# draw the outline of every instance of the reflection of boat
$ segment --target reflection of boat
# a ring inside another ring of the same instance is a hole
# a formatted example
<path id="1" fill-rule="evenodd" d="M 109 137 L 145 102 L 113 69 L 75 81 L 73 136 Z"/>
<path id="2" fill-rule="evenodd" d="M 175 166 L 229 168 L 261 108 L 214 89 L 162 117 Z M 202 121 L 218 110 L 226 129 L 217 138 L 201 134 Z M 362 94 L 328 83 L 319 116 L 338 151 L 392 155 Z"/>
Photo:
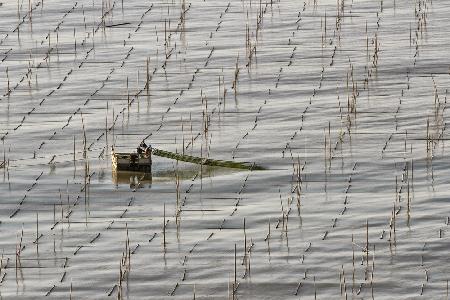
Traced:
<path id="1" fill-rule="evenodd" d="M 117 152 L 113 149 L 111 153 L 111 157 L 113 170 L 120 171 L 128 171 L 150 173 L 151 175 L 151 169 L 152 163 L 151 152 L 147 154 L 145 153 L 121 153 Z"/>
<path id="2" fill-rule="evenodd" d="M 118 171 L 113 169 L 112 176 L 113 183 L 116 185 L 121 184 L 130 184 L 130 187 L 140 187 L 145 184 L 151 184 L 152 182 L 152 175 L 153 174 L 149 173 L 130 171 Z"/>
<path id="3" fill-rule="evenodd" d="M 0 168 L 4 168 L 5 166 L 5 161 L 0 161 Z"/>
<path id="4" fill-rule="evenodd" d="M 111 154 L 112 168 L 112 177 L 114 184 L 129 184 L 131 188 L 138 188 L 143 187 L 144 184 L 152 184 L 152 160 L 150 151 L 145 152 L 133 153 L 117 153 L 113 148 Z"/>

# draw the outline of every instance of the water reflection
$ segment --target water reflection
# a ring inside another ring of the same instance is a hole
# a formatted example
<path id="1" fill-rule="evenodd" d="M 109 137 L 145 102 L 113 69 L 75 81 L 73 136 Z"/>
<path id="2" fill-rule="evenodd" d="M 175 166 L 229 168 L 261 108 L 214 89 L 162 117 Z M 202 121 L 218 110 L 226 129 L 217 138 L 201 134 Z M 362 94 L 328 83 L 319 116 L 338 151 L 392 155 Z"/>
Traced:
<path id="1" fill-rule="evenodd" d="M 132 190 L 133 189 L 142 188 L 146 186 L 146 185 L 150 188 L 151 188 L 152 180 L 152 174 L 150 173 L 137 172 L 127 171 L 117 171 L 113 170 L 112 175 L 112 179 L 113 183 L 117 186 L 120 184 L 128 184 Z"/>
<path id="2" fill-rule="evenodd" d="M 205 166 L 201 167 L 196 165 L 191 166 L 177 169 L 167 169 L 155 170 L 151 173 L 146 172 L 126 171 L 122 171 L 112 170 L 112 181 L 114 185 L 129 185 L 131 189 L 135 189 L 147 187 L 151 188 L 153 182 L 159 182 L 175 180 L 177 176 L 182 180 L 193 180 L 200 178 L 212 177 L 221 174 L 230 173 L 232 170 L 226 168 Z"/>

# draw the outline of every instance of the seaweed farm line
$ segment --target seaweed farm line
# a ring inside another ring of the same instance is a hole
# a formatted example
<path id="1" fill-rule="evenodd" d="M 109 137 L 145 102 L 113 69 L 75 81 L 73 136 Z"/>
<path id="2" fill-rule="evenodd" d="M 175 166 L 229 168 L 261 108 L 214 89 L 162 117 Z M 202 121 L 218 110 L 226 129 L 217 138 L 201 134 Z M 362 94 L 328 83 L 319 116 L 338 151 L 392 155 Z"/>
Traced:
<path id="1" fill-rule="evenodd" d="M 448 154 L 447 101 L 450 78 L 450 25 L 450 2 L 425 0 L 304 0 L 189 1 L 87 0 L 70 1 L 42 0 L 0 2 L 0 298 L 29 299 L 351 299 L 448 299 L 450 228 L 450 158 Z M 263 170 L 208 167 L 154 156 L 151 176 L 112 173 L 110 147 L 120 152 L 133 152 L 143 139 L 153 147 L 188 157 L 254 163 Z"/>

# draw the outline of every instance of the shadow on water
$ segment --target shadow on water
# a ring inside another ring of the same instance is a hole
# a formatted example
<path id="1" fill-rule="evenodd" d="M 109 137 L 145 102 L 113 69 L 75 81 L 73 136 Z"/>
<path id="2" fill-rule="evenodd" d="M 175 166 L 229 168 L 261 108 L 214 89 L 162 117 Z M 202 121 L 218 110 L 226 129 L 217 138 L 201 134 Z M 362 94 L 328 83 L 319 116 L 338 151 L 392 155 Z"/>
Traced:
<path id="1" fill-rule="evenodd" d="M 150 173 L 145 172 L 123 171 L 112 170 L 112 182 L 115 186 L 124 185 L 129 185 L 131 189 L 142 188 L 147 187 L 151 189 L 152 183 L 165 182 L 170 182 L 176 180 L 177 175 L 180 180 L 194 180 L 202 176 L 203 178 L 208 177 L 212 177 L 225 174 L 229 174 L 237 172 L 237 170 L 228 168 L 211 166 L 205 166 L 201 167 L 196 165 L 192 166 L 182 164 L 176 170 L 175 168 L 167 169 L 160 169 L 154 170 Z"/>

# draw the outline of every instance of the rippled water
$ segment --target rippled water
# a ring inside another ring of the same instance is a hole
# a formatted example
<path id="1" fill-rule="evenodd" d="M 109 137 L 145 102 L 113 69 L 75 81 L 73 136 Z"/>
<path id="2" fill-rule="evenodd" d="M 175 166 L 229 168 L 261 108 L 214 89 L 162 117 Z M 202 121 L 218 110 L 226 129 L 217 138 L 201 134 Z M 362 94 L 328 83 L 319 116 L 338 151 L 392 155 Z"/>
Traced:
<path id="1" fill-rule="evenodd" d="M 448 258 L 449 187 L 446 122 L 450 66 L 448 17 L 450 4 L 443 1 L 236 1 L 71 1 L 7 1 L 0 6 L 0 151 L 6 166 L 0 169 L 0 248 L 1 254 L 0 295 L 6 298 L 129 298 L 231 299 L 362 298 L 401 299 L 440 299 L 448 296 Z M 143 180 L 138 188 L 129 186 L 129 173 L 117 180 L 111 172 L 110 149 L 112 145 L 121 151 L 133 151 L 143 138 L 157 148 L 218 159 L 255 162 L 268 170 L 252 171 L 207 168 L 155 157 L 152 180 Z"/>

